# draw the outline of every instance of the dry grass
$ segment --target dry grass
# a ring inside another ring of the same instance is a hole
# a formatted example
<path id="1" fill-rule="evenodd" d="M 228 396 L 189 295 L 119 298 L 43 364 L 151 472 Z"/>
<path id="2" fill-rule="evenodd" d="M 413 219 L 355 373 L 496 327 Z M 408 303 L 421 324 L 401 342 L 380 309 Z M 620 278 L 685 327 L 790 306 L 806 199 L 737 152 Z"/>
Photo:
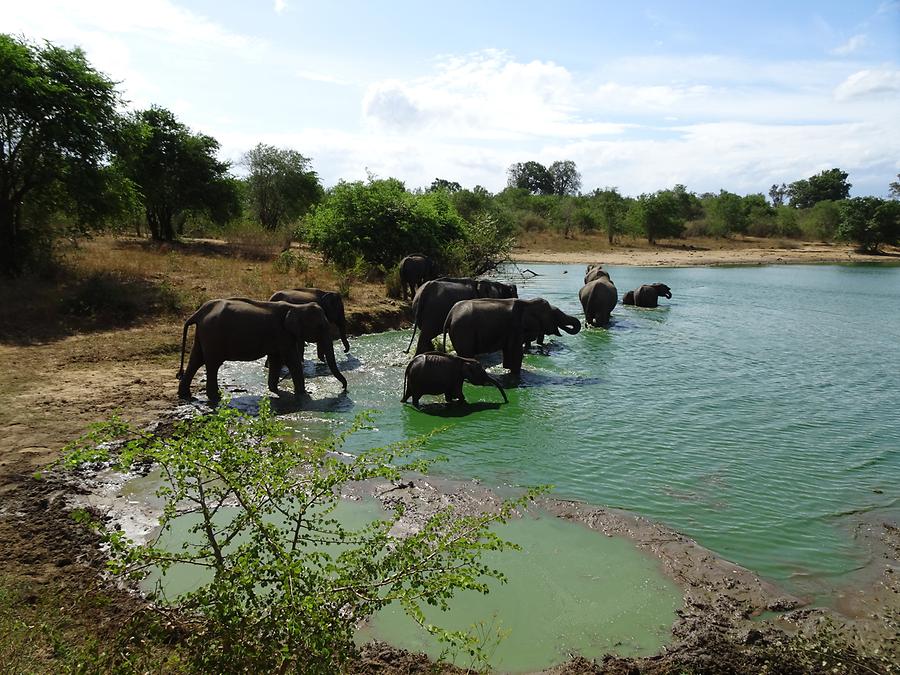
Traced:
<path id="1" fill-rule="evenodd" d="M 793 249 L 802 245 L 799 241 L 745 236 L 737 236 L 729 238 L 699 237 L 660 240 L 654 245 L 649 244 L 646 239 L 625 235 L 617 237 L 614 245 L 610 246 L 605 233 L 577 233 L 567 238 L 556 232 L 544 231 L 542 232 L 526 232 L 519 235 L 516 251 L 547 251 L 563 253 L 589 251 L 601 252 L 632 250 L 685 249 L 694 250 L 735 250 L 755 248 L 770 248 Z"/>

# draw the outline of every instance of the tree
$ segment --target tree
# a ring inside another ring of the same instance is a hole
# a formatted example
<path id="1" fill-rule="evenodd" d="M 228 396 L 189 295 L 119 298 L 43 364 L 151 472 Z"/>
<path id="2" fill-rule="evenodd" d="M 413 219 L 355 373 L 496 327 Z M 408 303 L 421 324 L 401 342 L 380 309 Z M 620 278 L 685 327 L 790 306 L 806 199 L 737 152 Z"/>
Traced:
<path id="1" fill-rule="evenodd" d="M 625 200 L 615 187 L 610 188 L 596 189 L 592 194 L 591 198 L 601 226 L 606 231 L 609 244 L 613 244 L 616 236 L 624 231 L 625 220 L 624 218 L 627 208 Z"/>
<path id="2" fill-rule="evenodd" d="M 265 229 L 274 230 L 285 222 L 299 218 L 315 203 L 319 201 L 324 193 L 316 173 L 310 169 L 311 161 L 295 150 L 278 148 L 260 143 L 242 156 L 242 163 L 250 170 L 247 179 L 247 196 L 251 210 Z"/>
<path id="3" fill-rule="evenodd" d="M 575 195 L 579 193 L 581 186 L 581 176 L 577 169 L 575 162 L 570 160 L 553 162 L 547 170 L 552 182 L 552 193 L 560 196 Z"/>
<path id="4" fill-rule="evenodd" d="M 810 208 L 817 202 L 826 200 L 839 201 L 847 198 L 852 185 L 847 182 L 848 174 L 837 168 L 825 170 L 807 179 L 794 182 L 788 186 L 787 193 L 790 199 L 790 206 L 797 208 Z"/>
<path id="5" fill-rule="evenodd" d="M 100 223 L 129 187 L 107 164 L 118 138 L 119 120 L 117 110 L 120 100 L 113 81 L 91 67 L 80 49 L 68 50 L 48 43 L 40 46 L 0 33 L 0 274 L 20 273 L 27 258 L 34 252 L 31 244 L 47 233 L 40 222 L 28 222 L 23 216 L 30 210 L 64 208 L 74 214 L 80 226 L 86 228 Z"/>
<path id="6" fill-rule="evenodd" d="M 508 168 L 508 187 L 525 189 L 531 194 L 549 195 L 554 193 L 554 182 L 552 176 L 546 167 L 536 161 L 529 161 L 522 163 L 515 163 Z"/>
<path id="7" fill-rule="evenodd" d="M 434 191 L 443 190 L 452 194 L 461 191 L 462 187 L 457 181 L 449 181 L 445 179 L 435 178 L 429 187 L 429 191 Z"/>
<path id="8" fill-rule="evenodd" d="M 238 194 L 228 174 L 229 165 L 217 159 L 215 155 L 219 148 L 218 142 L 210 136 L 193 133 L 168 110 L 154 106 L 147 110 L 135 112 L 130 116 L 126 130 L 126 141 L 119 156 L 123 173 L 137 185 L 142 195 L 147 224 L 154 240 L 172 241 L 176 235 L 176 229 L 189 211 L 206 213 L 214 221 L 223 223 L 239 213 Z"/>
<path id="9" fill-rule="evenodd" d="M 650 244 L 655 244 L 659 238 L 681 236 L 684 226 L 683 206 L 674 191 L 662 191 L 652 194 L 643 194 L 633 202 L 627 216 L 632 226 L 646 236 Z"/>
<path id="10" fill-rule="evenodd" d="M 718 196 L 713 197 L 710 203 L 710 231 L 714 236 L 727 237 L 733 233 L 742 233 L 746 231 L 749 224 L 749 214 L 747 205 L 739 195 L 721 189 Z"/>
<path id="11" fill-rule="evenodd" d="M 900 199 L 900 173 L 897 176 L 897 181 L 892 181 L 889 185 L 889 193 L 890 197 L 896 199 Z"/>
<path id="12" fill-rule="evenodd" d="M 856 242 L 861 251 L 869 253 L 877 252 L 882 244 L 897 244 L 900 239 L 900 201 L 886 200 L 875 197 L 857 197 L 844 201 L 840 206 L 840 220 L 837 230 L 838 238 Z"/>
<path id="13" fill-rule="evenodd" d="M 768 194 L 772 201 L 772 205 L 775 207 L 782 206 L 789 191 L 783 182 L 780 187 L 775 183 L 771 187 Z"/>

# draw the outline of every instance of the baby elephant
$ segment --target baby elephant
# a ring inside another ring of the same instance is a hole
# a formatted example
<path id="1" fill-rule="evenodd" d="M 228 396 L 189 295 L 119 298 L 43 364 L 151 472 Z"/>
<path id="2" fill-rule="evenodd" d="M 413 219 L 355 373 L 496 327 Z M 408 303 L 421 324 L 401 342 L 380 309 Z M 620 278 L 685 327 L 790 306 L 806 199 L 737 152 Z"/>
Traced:
<path id="1" fill-rule="evenodd" d="M 477 385 L 485 385 L 490 384 L 498 388 L 503 397 L 504 401 L 508 403 L 507 395 L 499 382 L 485 371 L 483 367 L 477 360 L 444 353 L 431 351 L 416 355 L 410 362 L 405 371 L 403 396 L 401 400 L 405 402 L 411 397 L 414 406 L 418 407 L 420 398 L 424 394 L 444 395 L 447 402 L 455 400 L 465 403 L 462 387 L 464 380 Z"/>
<path id="2" fill-rule="evenodd" d="M 637 289 L 627 292 L 623 298 L 623 305 L 633 305 L 648 308 L 654 308 L 658 306 L 658 297 L 665 297 L 671 300 L 672 294 L 670 289 L 667 285 L 660 283 L 642 285 Z"/>

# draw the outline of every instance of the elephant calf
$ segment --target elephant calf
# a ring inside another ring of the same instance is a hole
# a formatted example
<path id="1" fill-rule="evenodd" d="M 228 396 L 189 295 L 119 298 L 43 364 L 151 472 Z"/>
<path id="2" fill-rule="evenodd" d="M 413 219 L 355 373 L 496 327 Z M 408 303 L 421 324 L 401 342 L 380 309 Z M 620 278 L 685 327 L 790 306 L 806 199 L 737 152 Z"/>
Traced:
<path id="1" fill-rule="evenodd" d="M 323 310 L 328 320 L 337 328 L 345 353 L 350 351 L 350 346 L 347 337 L 347 326 L 343 301 L 339 293 L 316 288 L 304 287 L 276 291 L 269 299 L 270 303 L 281 301 L 293 304 L 302 304 L 313 302 L 319 305 Z M 318 355 L 319 360 L 325 362 L 327 357 L 320 349 Z"/>
<path id="2" fill-rule="evenodd" d="M 179 398 L 191 399 L 190 384 L 200 366 L 205 366 L 207 378 L 206 391 L 210 402 L 218 401 L 220 397 L 217 378 L 218 370 L 225 361 L 251 361 L 267 356 L 269 361 L 268 386 L 276 394 L 282 365 L 287 365 L 293 380 L 295 397 L 300 397 L 305 392 L 301 351 L 297 348 L 305 342 L 315 342 L 325 355 L 331 372 L 346 390 L 347 382 L 337 368 L 331 336 L 331 326 L 321 307 L 314 303 L 296 305 L 285 302 L 268 302 L 245 299 L 219 299 L 205 302 L 184 324 L 178 390 Z M 187 332 L 190 325 L 196 325 L 196 333 L 187 368 L 183 367 Z"/>
<path id="3" fill-rule="evenodd" d="M 600 277 L 584 285 L 578 294 L 585 313 L 586 322 L 596 327 L 605 326 L 609 323 L 610 315 L 618 300 L 617 289 L 608 276 Z"/>
<path id="4" fill-rule="evenodd" d="M 654 308 L 658 306 L 658 297 L 665 297 L 671 300 L 672 294 L 670 289 L 667 285 L 660 283 L 642 285 L 637 289 L 627 292 L 623 298 L 623 305 L 633 305 L 646 308 Z"/>
<path id="5" fill-rule="evenodd" d="M 435 263 L 428 257 L 421 254 L 412 254 L 403 258 L 399 264 L 399 274 L 401 283 L 402 299 L 406 300 L 413 297 L 420 286 L 435 277 Z"/>
<path id="6" fill-rule="evenodd" d="M 486 372 L 483 366 L 477 360 L 433 351 L 417 355 L 411 360 L 405 371 L 403 396 L 401 400 L 405 402 L 411 397 L 414 406 L 418 407 L 420 397 L 425 394 L 444 395 L 448 403 L 454 400 L 465 403 L 462 387 L 464 381 L 479 385 L 492 385 L 498 388 L 504 400 L 508 404 L 508 398 L 503 388 L 497 380 Z"/>

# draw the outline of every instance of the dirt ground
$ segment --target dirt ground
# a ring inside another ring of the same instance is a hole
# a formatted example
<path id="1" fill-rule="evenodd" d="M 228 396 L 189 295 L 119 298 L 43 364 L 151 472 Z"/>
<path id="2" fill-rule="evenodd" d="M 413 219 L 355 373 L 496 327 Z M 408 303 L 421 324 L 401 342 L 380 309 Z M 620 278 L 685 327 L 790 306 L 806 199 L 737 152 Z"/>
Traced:
<path id="1" fill-rule="evenodd" d="M 49 611 L 65 614 L 77 634 L 79 625 L 98 636 L 113 636 L 124 615 L 134 616 L 141 604 L 128 595 L 98 603 L 102 562 L 92 538 L 69 520 L 55 487 L 35 479 L 33 473 L 56 458 L 62 448 L 92 424 L 116 414 L 139 426 L 158 419 L 175 406 L 182 320 L 206 298 L 247 295 L 261 298 L 280 288 L 307 285 L 335 288 L 336 278 L 311 255 L 301 251 L 308 263 L 303 270 L 273 271 L 272 260 L 277 251 L 238 251 L 218 242 L 160 248 L 129 239 L 100 239 L 70 254 L 66 274 L 53 278 L 0 283 L 3 300 L 0 319 L 0 586 L 15 589 L 11 606 L 23 616 L 44 616 Z M 641 246 L 607 249 L 602 241 L 558 242 L 526 242 L 515 254 L 516 260 L 578 263 L 599 262 L 609 265 L 679 265 L 900 261 L 896 250 L 885 256 L 859 257 L 843 247 L 808 244 L 776 249 L 752 242 L 716 249 L 703 242 L 662 246 L 652 249 Z M 356 281 L 347 304 L 350 333 L 355 335 L 409 324 L 408 305 L 385 297 L 383 284 Z M 422 661 L 384 646 L 373 646 L 363 672 L 424 672 Z M 635 665 L 614 660 L 602 666 L 574 661 L 566 672 L 634 672 Z M 58 662 L 41 654 L 21 669 L 30 670 Z M 886 597 L 900 597 L 897 583 L 880 579 Z M 892 559 L 888 556 L 885 568 L 897 569 L 895 548 Z M 639 670 L 668 672 L 643 663 Z M 714 621 L 719 609 L 706 614 Z M 695 633 L 704 621 L 696 618 Z"/>

